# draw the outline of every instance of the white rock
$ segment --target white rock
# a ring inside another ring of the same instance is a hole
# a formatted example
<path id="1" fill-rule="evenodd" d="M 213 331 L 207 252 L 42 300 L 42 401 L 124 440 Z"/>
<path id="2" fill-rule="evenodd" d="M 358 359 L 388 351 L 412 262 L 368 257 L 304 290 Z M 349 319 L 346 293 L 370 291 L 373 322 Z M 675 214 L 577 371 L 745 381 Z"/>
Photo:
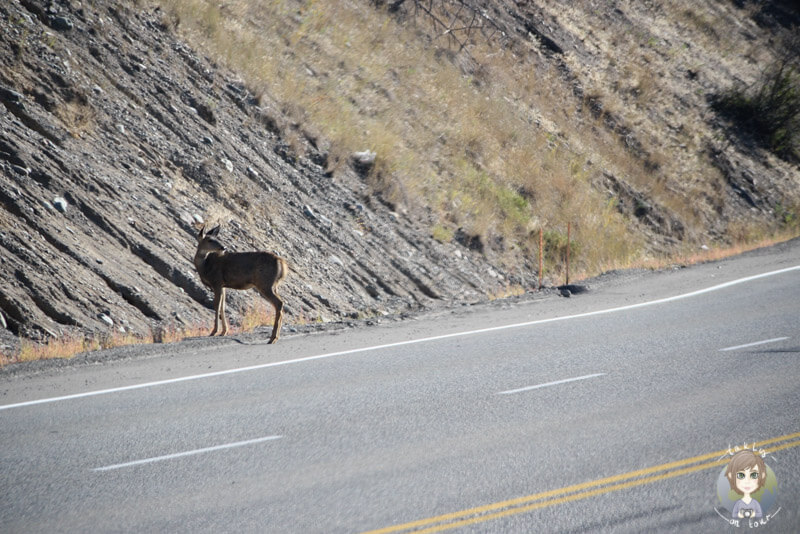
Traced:
<path id="1" fill-rule="evenodd" d="M 62 213 L 66 213 L 68 207 L 68 203 L 65 198 L 61 197 L 55 197 L 52 203 L 55 208 Z"/>

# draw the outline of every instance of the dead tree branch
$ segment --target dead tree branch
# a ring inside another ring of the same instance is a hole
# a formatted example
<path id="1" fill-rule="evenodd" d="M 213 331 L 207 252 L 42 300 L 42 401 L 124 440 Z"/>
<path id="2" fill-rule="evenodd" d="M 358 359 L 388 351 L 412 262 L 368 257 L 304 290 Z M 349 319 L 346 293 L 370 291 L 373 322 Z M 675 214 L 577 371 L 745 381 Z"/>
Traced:
<path id="1" fill-rule="evenodd" d="M 431 25 L 433 40 L 446 39 L 449 46 L 472 57 L 469 51 L 469 47 L 479 35 L 488 42 L 492 42 L 499 36 L 505 39 L 506 33 L 498 22 L 494 20 L 478 0 L 373 0 L 376 5 L 386 5 L 389 12 L 394 13 L 404 12 L 416 19 L 425 18 Z"/>

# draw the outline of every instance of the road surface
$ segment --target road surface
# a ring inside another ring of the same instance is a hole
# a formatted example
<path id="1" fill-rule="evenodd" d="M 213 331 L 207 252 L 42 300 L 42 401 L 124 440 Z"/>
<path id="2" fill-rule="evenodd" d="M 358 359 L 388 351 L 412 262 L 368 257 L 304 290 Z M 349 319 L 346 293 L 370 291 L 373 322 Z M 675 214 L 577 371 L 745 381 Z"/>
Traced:
<path id="1" fill-rule="evenodd" d="M 200 340 L 120 360 L 0 375 L 0 532 L 487 532 L 743 532 L 757 526 L 745 519 L 735 525 L 717 499 L 717 479 L 737 447 L 757 450 L 777 479 L 774 502 L 757 527 L 764 532 L 799 532 L 800 524 L 800 241 L 719 262 L 658 273 L 619 274 L 597 280 L 586 294 L 502 302 L 424 315 L 400 323 L 311 335 L 287 336 L 275 345 Z"/>

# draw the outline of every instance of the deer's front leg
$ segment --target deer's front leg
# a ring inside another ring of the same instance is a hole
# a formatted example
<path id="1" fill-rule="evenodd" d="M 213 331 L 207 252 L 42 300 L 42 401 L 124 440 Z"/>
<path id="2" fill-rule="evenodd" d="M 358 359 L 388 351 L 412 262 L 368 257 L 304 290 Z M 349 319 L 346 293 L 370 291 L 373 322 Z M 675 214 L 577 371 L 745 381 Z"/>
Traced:
<path id="1" fill-rule="evenodd" d="M 227 333 L 229 324 L 228 323 L 225 312 L 225 303 L 226 297 L 224 288 L 222 288 L 221 293 L 221 300 L 219 308 L 220 310 L 220 316 L 222 324 L 220 335 L 224 337 Z"/>

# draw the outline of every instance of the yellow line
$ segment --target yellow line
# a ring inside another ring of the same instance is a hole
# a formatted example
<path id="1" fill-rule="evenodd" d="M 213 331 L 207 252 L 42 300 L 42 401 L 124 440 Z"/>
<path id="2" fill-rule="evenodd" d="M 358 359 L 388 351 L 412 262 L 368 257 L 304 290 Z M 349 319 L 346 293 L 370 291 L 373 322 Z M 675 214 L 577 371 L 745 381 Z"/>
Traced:
<path id="1" fill-rule="evenodd" d="M 541 501 L 521 507 L 504 510 L 493 514 L 481 516 L 460 521 L 436 526 L 416 532 L 423 533 L 439 532 L 450 529 L 526 512 L 541 508 L 578 500 L 650 483 L 669 478 L 725 464 L 727 459 L 723 459 L 662 474 L 595 489 L 590 491 L 576 493 L 551 500 Z"/>
<path id="2" fill-rule="evenodd" d="M 527 512 L 537 509 L 579 500 L 599 495 L 650 483 L 726 464 L 730 458 L 724 457 L 718 460 L 658 475 L 600 488 L 586 492 L 569 495 L 555 499 L 539 502 L 525 506 L 501 511 L 493 514 L 476 517 L 452 523 L 448 523 L 417 531 L 418 534 L 438 532 L 451 529 Z M 800 440 L 765 450 L 769 453 L 796 446 L 800 446 Z"/>
<path id="3" fill-rule="evenodd" d="M 545 507 L 586 498 L 608 492 L 615 491 L 705 469 L 724 464 L 727 460 L 728 448 L 719 451 L 643 469 L 557 489 L 446 514 L 370 531 L 363 534 L 386 534 L 394 532 L 406 531 L 420 527 L 435 525 L 417 532 L 436 532 L 507 516 Z M 760 448 L 773 443 L 800 438 L 799 432 L 746 445 Z M 704 461 L 711 459 L 715 461 L 708 462 L 658 475 L 622 483 L 621 481 Z M 764 450 L 768 453 L 800 445 L 800 440 Z M 607 486 L 586 492 L 579 492 L 596 486 Z M 573 493 L 556 499 L 544 500 L 555 496 Z M 497 510 L 502 510 L 492 514 L 482 515 Z M 526 504 L 534 501 L 544 501 L 533 504 Z"/>

